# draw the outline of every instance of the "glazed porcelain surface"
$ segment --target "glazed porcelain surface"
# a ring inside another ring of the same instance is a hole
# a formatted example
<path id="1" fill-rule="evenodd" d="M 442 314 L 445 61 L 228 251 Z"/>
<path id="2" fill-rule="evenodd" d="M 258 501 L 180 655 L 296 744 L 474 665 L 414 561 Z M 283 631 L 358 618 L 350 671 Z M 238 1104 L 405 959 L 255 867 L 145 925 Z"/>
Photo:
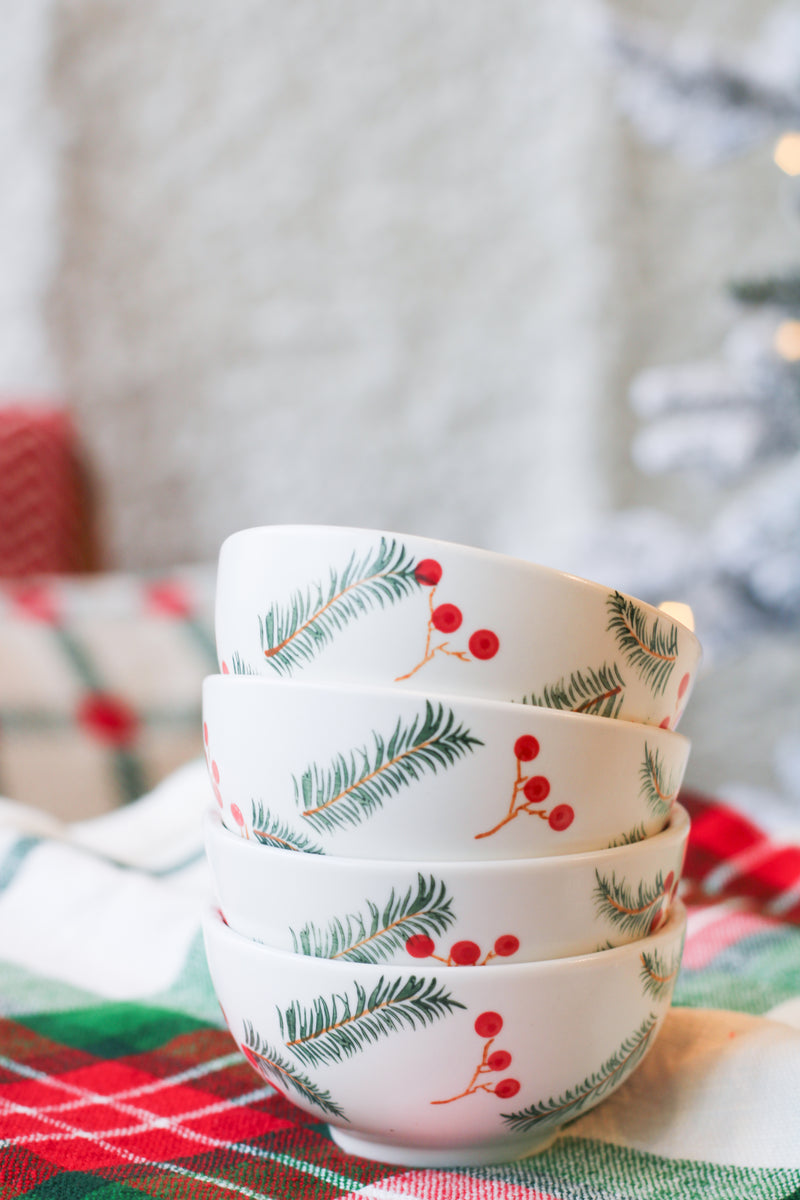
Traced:
<path id="1" fill-rule="evenodd" d="M 668 614 L 606 587 L 547 568 L 478 549 L 401 534 L 332 527 L 279 526 L 239 531 L 224 541 L 219 557 L 216 611 L 217 647 L 221 672 L 338 684 L 355 683 L 483 697 L 624 719 L 675 729 L 689 697 L 702 655 L 694 632 Z"/>
<path id="2" fill-rule="evenodd" d="M 583 852 L 650 837 L 666 825 L 684 775 L 690 744 L 681 734 L 637 724 L 508 703 L 371 688 L 325 686 L 259 678 L 212 676 L 203 685 L 204 742 L 211 781 L 226 826 L 263 843 L 350 857 L 415 860 L 527 858 Z"/>
<path id="3" fill-rule="evenodd" d="M 204 935 L 211 976 L 229 1028 L 254 1070 L 303 1110 L 329 1123 L 333 1136 L 347 1152 L 406 1165 L 453 1166 L 506 1161 L 543 1149 L 562 1125 L 597 1105 L 626 1079 L 652 1047 L 671 999 L 685 932 L 685 911 L 678 901 L 668 922 L 648 938 L 618 949 L 555 961 L 510 965 L 484 971 L 464 967 L 363 965 L 285 954 L 239 936 L 214 912 L 205 917 Z"/>
<path id="4" fill-rule="evenodd" d="M 677 804 L 667 830 L 645 841 L 599 852 L 540 859 L 469 862 L 409 863 L 299 854 L 250 841 L 224 828 L 216 810 L 206 814 L 206 847 L 221 911 L 230 926 L 245 936 L 284 951 L 345 961 L 406 966 L 436 962 L 446 967 L 562 958 L 620 945 L 646 936 L 665 921 L 678 886 L 689 828 L 686 811 Z"/>

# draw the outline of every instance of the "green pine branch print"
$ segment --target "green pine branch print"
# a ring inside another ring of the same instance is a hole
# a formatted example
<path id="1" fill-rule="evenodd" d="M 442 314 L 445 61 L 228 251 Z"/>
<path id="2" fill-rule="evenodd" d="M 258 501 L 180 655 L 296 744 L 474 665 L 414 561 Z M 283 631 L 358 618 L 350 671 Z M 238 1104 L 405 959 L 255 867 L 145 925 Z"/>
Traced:
<path id="1" fill-rule="evenodd" d="M 664 899 L 665 889 L 663 876 L 659 870 L 652 885 L 640 880 L 636 893 L 625 880 L 617 880 L 615 872 L 610 879 L 596 871 L 596 883 L 594 894 L 596 913 L 625 933 L 637 937 L 648 934 L 652 922 Z"/>
<path id="2" fill-rule="evenodd" d="M 645 993 L 650 995 L 657 1000 L 664 998 L 672 987 L 680 966 L 682 951 L 682 947 L 668 960 L 658 950 L 644 951 L 640 954 L 641 967 L 640 976 Z"/>
<path id="3" fill-rule="evenodd" d="M 276 848 L 321 855 L 325 853 L 324 849 L 307 836 L 304 831 L 295 831 L 288 823 L 273 815 L 260 801 L 254 813 L 253 834 L 260 843 Z"/>
<path id="4" fill-rule="evenodd" d="M 308 663 L 335 638 L 336 634 L 352 621 L 376 608 L 382 609 L 413 593 L 421 586 L 414 573 L 415 564 L 402 544 L 381 538 L 379 547 L 359 559 L 354 552 L 342 570 L 331 568 L 327 582 L 316 581 L 295 591 L 286 605 L 273 605 L 259 621 L 261 648 L 268 663 L 279 675 L 291 675 L 295 669 Z"/>
<path id="5" fill-rule="evenodd" d="M 648 835 L 643 822 L 608 843 L 607 848 L 614 848 L 637 843 L 646 839 Z"/>
<path id="6" fill-rule="evenodd" d="M 675 626 L 662 627 L 657 616 L 649 629 L 646 616 L 636 603 L 615 591 L 607 601 L 610 616 L 607 628 L 615 634 L 618 645 L 629 663 L 658 696 L 663 693 L 674 668 L 678 652 L 678 632 Z"/>
<path id="7" fill-rule="evenodd" d="M 671 775 L 667 778 L 666 768 L 661 753 L 658 749 L 653 750 L 645 743 L 644 758 L 639 771 L 639 776 L 641 784 L 640 795 L 644 797 L 654 814 L 664 815 L 670 811 L 677 792 Z"/>
<path id="8" fill-rule="evenodd" d="M 388 738 L 372 730 L 373 744 L 339 755 L 327 766 L 310 764 L 298 779 L 293 777 L 296 802 L 302 809 L 301 814 L 313 827 L 331 832 L 343 827 L 356 825 L 373 814 L 388 799 L 429 772 L 434 774 L 451 766 L 483 743 L 460 724 L 452 711 L 440 703 L 437 707 L 426 701 L 424 714 L 405 724 L 399 719 Z"/>
<path id="9" fill-rule="evenodd" d="M 396 895 L 393 888 L 388 901 L 382 908 L 370 900 L 366 901 L 368 915 L 352 914 L 341 918 L 333 917 L 324 930 L 308 923 L 297 933 L 290 928 L 295 952 L 311 956 L 377 964 L 404 948 L 409 937 L 419 934 L 443 934 L 453 923 L 452 900 L 447 894 L 446 885 L 432 876 L 428 879 L 419 873 L 416 888 L 410 887 L 404 894 Z"/>
<path id="10" fill-rule="evenodd" d="M 329 1091 L 321 1088 L 282 1056 L 267 1042 L 263 1041 L 250 1022 L 245 1022 L 243 1053 L 252 1066 L 269 1082 L 275 1084 L 281 1089 L 286 1088 L 299 1095 L 301 1099 L 311 1102 L 327 1115 L 349 1120 L 342 1109 L 333 1099 Z"/>
<path id="11" fill-rule="evenodd" d="M 406 978 L 400 977 L 388 983 L 382 975 L 369 995 L 360 983 L 355 983 L 355 998 L 342 994 L 316 998 L 308 1008 L 295 1001 L 278 1016 L 287 1049 L 306 1065 L 338 1062 L 359 1052 L 370 1044 L 403 1028 L 417 1029 L 430 1024 L 464 1005 L 452 997 L 436 978 L 421 978 L 413 975 Z"/>
<path id="12" fill-rule="evenodd" d="M 523 698 L 522 703 L 530 705 L 614 718 L 618 715 L 624 699 L 625 683 L 615 662 L 610 665 L 604 664 L 597 669 L 589 668 L 584 671 L 579 670 L 571 674 L 568 681 L 564 677 L 554 684 L 545 686 L 542 693 Z"/>
<path id="13" fill-rule="evenodd" d="M 638 1063 L 648 1049 L 658 1019 L 656 1014 L 651 1012 L 634 1033 L 625 1039 L 614 1053 L 594 1072 L 577 1085 L 568 1089 L 557 1097 L 551 1097 L 546 1101 L 535 1103 L 515 1112 L 502 1114 L 504 1120 L 510 1129 L 518 1133 L 524 1133 L 549 1124 L 561 1124 L 582 1112 L 586 1107 L 613 1090 Z"/>
<path id="14" fill-rule="evenodd" d="M 245 663 L 238 651 L 233 653 L 231 660 L 231 670 L 234 675 L 243 675 L 252 676 L 256 675 L 255 669 Z"/>

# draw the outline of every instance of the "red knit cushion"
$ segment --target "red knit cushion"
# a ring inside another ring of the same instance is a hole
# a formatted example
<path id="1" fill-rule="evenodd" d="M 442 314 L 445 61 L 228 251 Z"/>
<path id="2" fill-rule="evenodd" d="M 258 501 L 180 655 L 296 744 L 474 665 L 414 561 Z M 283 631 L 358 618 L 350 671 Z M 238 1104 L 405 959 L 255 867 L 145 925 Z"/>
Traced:
<path id="1" fill-rule="evenodd" d="M 84 532 L 81 527 L 81 494 L 74 433 L 70 416 L 62 409 L 15 406 L 0 406 L 0 577 L 18 577 L 32 574 L 74 572 L 83 568 L 85 555 Z"/>

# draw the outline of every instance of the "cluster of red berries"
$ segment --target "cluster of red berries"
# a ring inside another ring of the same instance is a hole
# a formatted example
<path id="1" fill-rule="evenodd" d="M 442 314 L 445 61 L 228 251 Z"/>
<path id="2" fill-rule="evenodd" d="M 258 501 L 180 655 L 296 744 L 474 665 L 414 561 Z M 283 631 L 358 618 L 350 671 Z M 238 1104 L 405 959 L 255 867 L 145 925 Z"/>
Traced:
<path id="1" fill-rule="evenodd" d="M 442 603 L 432 610 L 430 621 L 432 626 L 438 631 L 449 635 L 455 632 L 462 626 L 463 614 L 456 605 L 449 603 Z M 486 629 L 481 629 L 474 632 L 468 640 L 468 648 L 473 657 L 480 660 L 489 660 L 497 654 L 499 647 L 499 639 L 493 631 Z M 417 565 L 414 572 L 417 582 L 424 586 L 436 587 L 441 579 L 443 571 L 440 563 L 433 559 L 423 559 Z"/>
<path id="2" fill-rule="evenodd" d="M 550 794 L 550 782 L 545 776 L 537 775 L 527 778 L 521 790 L 527 801 L 531 803 L 542 803 Z M 514 751 L 518 763 L 529 762 L 538 756 L 540 748 L 538 740 L 532 735 L 524 735 L 515 740 Z M 574 810 L 569 804 L 558 804 L 547 816 L 548 823 L 554 831 L 560 832 L 568 828 L 574 820 Z"/>
<path id="3" fill-rule="evenodd" d="M 480 1014 L 476 1019 L 474 1025 L 475 1031 L 480 1037 L 492 1040 L 499 1034 L 503 1026 L 503 1019 L 498 1012 L 487 1011 Z M 512 1055 L 507 1050 L 494 1050 L 485 1056 L 485 1066 L 491 1071 L 504 1072 L 510 1065 L 512 1061 Z M 503 1099 L 511 1098 L 519 1092 L 521 1085 L 517 1079 L 509 1077 L 501 1080 L 491 1088 L 492 1093 Z"/>
<path id="4" fill-rule="evenodd" d="M 446 959 L 434 955 L 435 943 L 427 934 L 414 934 L 406 942 L 406 951 L 414 958 L 421 958 L 435 957 L 449 965 L 476 965 L 481 959 L 482 951 L 478 944 L 470 940 L 462 940 L 453 944 Z M 483 965 L 493 957 L 511 957 L 519 950 L 520 944 L 518 937 L 511 934 L 504 934 L 496 939 L 492 950 L 488 952 L 483 961 Z"/>

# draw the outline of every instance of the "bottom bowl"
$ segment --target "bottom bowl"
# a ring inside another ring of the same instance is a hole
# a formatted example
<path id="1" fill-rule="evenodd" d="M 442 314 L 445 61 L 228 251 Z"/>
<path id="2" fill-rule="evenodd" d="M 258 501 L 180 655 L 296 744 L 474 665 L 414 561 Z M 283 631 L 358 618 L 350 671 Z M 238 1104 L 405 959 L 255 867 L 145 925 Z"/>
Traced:
<path id="1" fill-rule="evenodd" d="M 546 1148 L 563 1125 L 594 1107 L 628 1077 L 652 1046 L 670 1002 L 681 956 L 686 920 L 684 907 L 676 900 L 669 919 L 654 935 L 624 946 L 579 957 L 498 966 L 492 970 L 367 965 L 306 957 L 271 949 L 233 932 L 217 911 L 206 915 L 204 933 L 210 973 L 229 1029 L 253 1068 L 301 1109 L 329 1123 L 334 1140 L 348 1153 L 406 1166 L 459 1166 L 509 1161 Z"/>

